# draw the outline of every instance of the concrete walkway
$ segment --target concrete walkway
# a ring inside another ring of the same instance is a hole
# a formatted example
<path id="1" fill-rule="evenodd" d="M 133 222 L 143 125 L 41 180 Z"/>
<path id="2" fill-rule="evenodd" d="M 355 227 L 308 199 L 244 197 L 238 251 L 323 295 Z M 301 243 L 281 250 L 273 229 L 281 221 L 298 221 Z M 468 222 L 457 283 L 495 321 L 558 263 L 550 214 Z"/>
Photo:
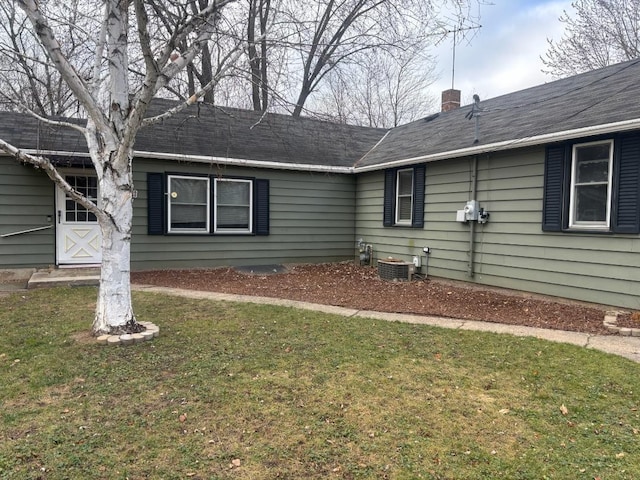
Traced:
<path id="1" fill-rule="evenodd" d="M 142 285 L 132 285 L 134 290 L 178 296 L 195 299 L 203 299 L 219 301 L 244 302 L 269 305 L 283 306 L 304 309 L 340 315 L 347 317 L 374 318 L 375 319 L 427 325 L 453 329 L 480 331 L 534 337 L 555 342 L 572 344 L 590 349 L 594 349 L 624 357 L 636 362 L 640 363 L 640 337 L 630 337 L 614 335 L 598 335 L 566 331 L 546 329 L 486 322 L 427 316 L 390 313 L 352 309 L 348 308 L 275 298 L 249 296 Z"/>
<path id="2" fill-rule="evenodd" d="M 495 323 L 437 317 L 368 311 L 275 298 L 238 295 L 141 285 L 132 285 L 134 290 L 165 294 L 189 298 L 243 302 L 291 307 L 341 315 L 348 317 L 373 318 L 382 320 L 421 324 L 453 329 L 482 331 L 532 337 L 594 349 L 621 356 L 640 363 L 640 337 L 633 337 L 613 335 L 605 336 L 566 331 L 545 329 Z M 22 270 L 0 271 L 0 296 L 24 289 L 65 285 L 97 285 L 99 280 L 99 269 L 54 269 L 47 271 Z"/>

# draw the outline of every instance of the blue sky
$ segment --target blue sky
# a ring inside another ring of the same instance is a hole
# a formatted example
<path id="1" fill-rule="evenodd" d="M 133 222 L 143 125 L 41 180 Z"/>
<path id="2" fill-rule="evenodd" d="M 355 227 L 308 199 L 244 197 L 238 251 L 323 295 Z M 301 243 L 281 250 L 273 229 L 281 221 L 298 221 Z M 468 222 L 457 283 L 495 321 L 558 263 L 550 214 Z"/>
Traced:
<path id="1" fill-rule="evenodd" d="M 470 41 L 463 40 L 456 48 L 456 53 L 454 87 L 462 91 L 462 104 L 471 103 L 472 95 L 476 92 L 482 99 L 490 98 L 554 80 L 551 76 L 541 72 L 543 65 L 540 58 L 547 50 L 547 38 L 560 39 L 563 31 L 563 25 L 557 20 L 563 11 L 572 12 L 570 0 L 493 0 L 491 5 L 482 5 L 480 22 L 482 27 Z M 434 83 L 432 90 L 438 99 L 442 90 L 451 88 L 452 66 L 452 40 L 442 42 L 436 51 L 440 79 Z"/>

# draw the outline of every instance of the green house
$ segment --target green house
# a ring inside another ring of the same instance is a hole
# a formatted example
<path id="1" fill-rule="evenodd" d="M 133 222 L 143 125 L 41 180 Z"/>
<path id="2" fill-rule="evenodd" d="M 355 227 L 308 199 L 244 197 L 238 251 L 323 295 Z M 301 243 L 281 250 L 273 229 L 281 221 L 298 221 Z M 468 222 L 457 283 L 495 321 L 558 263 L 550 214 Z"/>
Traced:
<path id="1" fill-rule="evenodd" d="M 371 253 L 371 264 L 393 257 L 414 265 L 416 273 L 637 309 L 640 304 L 640 60 L 634 60 L 491 99 L 478 99 L 471 105 L 454 108 L 460 92 L 445 91 L 443 111 L 390 130 L 340 125 L 308 119 L 197 104 L 160 124 L 141 131 L 135 146 L 134 171 L 135 188 L 132 263 L 133 270 L 336 261 L 359 258 L 358 243 Z M 45 174 L 6 156 L 0 156 L 0 269 L 99 264 L 100 234 L 91 215 L 55 188 Z M 83 138 L 74 132 L 53 127 L 21 113 L 0 113 L 0 138 L 30 152 L 52 157 L 78 191 L 97 199 L 97 185 Z M 153 108 L 166 107 L 166 100 L 156 100 Z"/>

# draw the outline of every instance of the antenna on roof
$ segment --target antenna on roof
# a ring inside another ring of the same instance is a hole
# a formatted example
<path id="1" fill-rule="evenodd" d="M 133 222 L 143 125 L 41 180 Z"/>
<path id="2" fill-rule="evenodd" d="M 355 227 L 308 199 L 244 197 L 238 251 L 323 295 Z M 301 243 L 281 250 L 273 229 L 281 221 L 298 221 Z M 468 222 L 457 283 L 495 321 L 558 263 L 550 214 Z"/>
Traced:
<path id="1" fill-rule="evenodd" d="M 479 118 L 484 109 L 480 105 L 480 98 L 476 93 L 473 96 L 474 103 L 471 109 L 464 117 L 468 119 L 475 118 L 475 129 L 474 144 L 479 143 Z"/>
<path id="2" fill-rule="evenodd" d="M 442 39 L 443 39 L 449 34 L 453 33 L 452 58 L 452 70 L 451 85 L 451 89 L 455 89 L 455 72 L 456 50 L 458 33 L 465 32 L 472 30 L 480 29 L 483 25 L 474 25 L 476 26 L 463 27 L 459 27 L 444 31 Z M 436 45 L 439 43 L 437 41 Z"/>

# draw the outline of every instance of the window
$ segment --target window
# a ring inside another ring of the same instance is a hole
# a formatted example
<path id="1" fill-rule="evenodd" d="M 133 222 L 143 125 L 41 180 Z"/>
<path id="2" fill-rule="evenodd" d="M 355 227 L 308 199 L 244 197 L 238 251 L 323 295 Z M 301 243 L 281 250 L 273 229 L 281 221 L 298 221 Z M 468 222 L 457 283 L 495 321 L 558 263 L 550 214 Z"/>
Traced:
<path id="1" fill-rule="evenodd" d="M 418 165 L 410 168 L 390 169 L 385 171 L 383 216 L 383 225 L 387 227 L 394 226 L 420 228 L 424 227 L 424 209 L 425 165 Z"/>
<path id="2" fill-rule="evenodd" d="M 396 203 L 396 213 L 395 224 L 406 224 L 410 225 L 412 223 L 413 203 L 413 169 L 397 170 Z"/>
<path id="3" fill-rule="evenodd" d="M 152 173 L 147 173 L 147 217 L 148 235 L 179 234 L 236 234 L 269 235 L 269 181 L 265 179 L 249 178 L 221 178 L 216 176 Z"/>
<path id="4" fill-rule="evenodd" d="M 175 176 L 169 175 L 168 180 L 168 231 L 172 233 L 209 233 L 209 178 L 205 177 L 197 177 Z"/>
<path id="5" fill-rule="evenodd" d="M 97 177 L 89 175 L 66 175 L 65 179 L 73 189 L 84 196 L 94 204 L 98 204 L 98 194 Z M 86 208 L 73 200 L 68 194 L 65 198 L 65 221 L 70 222 L 97 222 L 96 216 Z"/>
<path id="6" fill-rule="evenodd" d="M 622 134 L 612 138 L 588 142 L 557 144 L 547 147 L 545 161 L 542 230 L 547 231 L 577 231 L 627 233 L 634 234 L 640 233 L 640 133 Z"/>
<path id="7" fill-rule="evenodd" d="M 610 210 L 613 151 L 613 141 L 600 142 L 574 145 L 572 151 L 571 189 L 570 208 L 570 219 L 569 224 L 570 228 L 608 229 L 610 221 Z"/>
<path id="8" fill-rule="evenodd" d="M 215 179 L 215 222 L 214 231 L 220 233 L 251 233 L 252 229 L 252 192 L 250 180 L 223 179 Z"/>

